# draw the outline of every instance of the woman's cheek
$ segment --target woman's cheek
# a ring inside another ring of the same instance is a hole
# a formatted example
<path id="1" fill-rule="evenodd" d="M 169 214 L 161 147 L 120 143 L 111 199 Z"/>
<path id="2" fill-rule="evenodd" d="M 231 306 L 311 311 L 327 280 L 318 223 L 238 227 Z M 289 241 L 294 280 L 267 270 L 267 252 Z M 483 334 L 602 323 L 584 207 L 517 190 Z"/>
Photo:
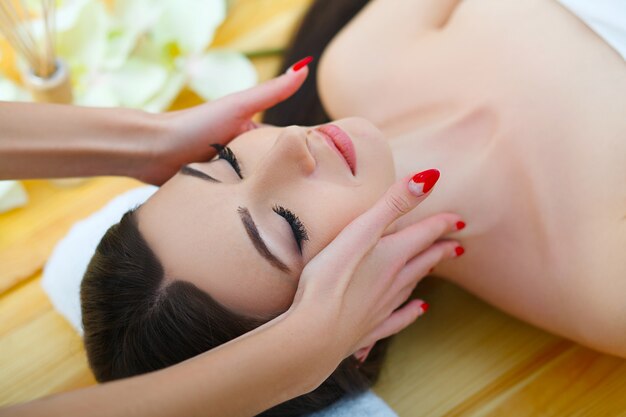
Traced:
<path id="1" fill-rule="evenodd" d="M 345 200 L 342 208 L 342 204 L 336 205 L 334 209 L 326 212 L 327 214 L 314 217 L 314 223 L 310 225 L 306 224 L 311 229 L 310 238 L 312 245 L 312 250 L 316 254 L 329 244 L 346 226 L 367 208 L 367 206 L 362 210 L 352 202 L 349 206 Z"/>

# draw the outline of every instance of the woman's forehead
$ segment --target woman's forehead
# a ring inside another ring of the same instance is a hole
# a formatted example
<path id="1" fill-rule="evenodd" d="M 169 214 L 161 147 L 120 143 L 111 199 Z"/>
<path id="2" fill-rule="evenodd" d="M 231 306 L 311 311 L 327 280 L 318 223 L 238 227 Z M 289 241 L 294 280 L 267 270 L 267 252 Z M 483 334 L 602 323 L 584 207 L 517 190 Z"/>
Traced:
<path id="1" fill-rule="evenodd" d="M 266 314 L 288 307 L 288 297 L 295 289 L 294 278 L 275 269 L 257 253 L 245 230 L 237 211 L 240 202 L 231 187 L 218 184 L 210 184 L 194 177 L 182 177 L 165 185 L 146 202 L 137 212 L 139 229 L 150 247 L 161 262 L 167 279 L 178 279 L 190 282 L 209 294 L 217 301 L 236 312 L 243 314 Z"/>

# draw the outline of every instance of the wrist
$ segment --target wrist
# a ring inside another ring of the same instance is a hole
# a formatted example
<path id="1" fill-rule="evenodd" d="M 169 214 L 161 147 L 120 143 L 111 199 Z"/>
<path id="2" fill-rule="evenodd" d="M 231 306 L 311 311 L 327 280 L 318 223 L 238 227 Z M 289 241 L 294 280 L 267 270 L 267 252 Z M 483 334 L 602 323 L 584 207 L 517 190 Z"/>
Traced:
<path id="1" fill-rule="evenodd" d="M 346 357 L 346 351 L 350 349 L 346 348 L 345 337 L 336 326 L 337 320 L 328 309 L 315 306 L 308 309 L 299 304 L 296 308 L 292 308 L 285 313 L 282 325 L 291 330 L 287 330 L 299 337 L 312 358 L 311 362 L 316 368 L 310 371 L 318 377 L 313 381 L 314 385 L 310 387 L 310 391 L 317 388 L 337 367 Z"/>
<path id="2" fill-rule="evenodd" d="M 150 182 L 151 174 L 159 169 L 163 162 L 163 157 L 166 153 L 165 146 L 169 133 L 166 124 L 163 119 L 162 115 L 150 113 L 144 111 L 125 108 L 120 116 L 120 129 L 115 139 L 119 144 L 120 153 L 112 157 L 123 162 L 118 167 L 119 171 L 113 174 L 130 177 L 145 182 Z"/>

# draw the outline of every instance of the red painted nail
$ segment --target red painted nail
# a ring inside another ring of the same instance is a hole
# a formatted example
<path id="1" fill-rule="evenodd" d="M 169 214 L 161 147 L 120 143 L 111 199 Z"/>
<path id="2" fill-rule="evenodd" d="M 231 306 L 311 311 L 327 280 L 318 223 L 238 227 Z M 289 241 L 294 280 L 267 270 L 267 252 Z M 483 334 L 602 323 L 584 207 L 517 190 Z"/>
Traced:
<path id="1" fill-rule="evenodd" d="M 427 309 L 428 311 L 429 305 L 429 304 L 425 302 L 421 304 L 422 314 L 426 313 Z"/>
<path id="2" fill-rule="evenodd" d="M 307 56 L 294 64 L 292 67 L 293 71 L 297 71 L 308 65 L 313 59 L 313 57 L 311 56 Z"/>
<path id="3" fill-rule="evenodd" d="M 458 221 L 456 224 L 456 226 L 457 230 L 461 230 L 465 228 L 466 224 L 462 221 Z"/>
<path id="4" fill-rule="evenodd" d="M 410 190 L 415 196 L 419 197 L 429 192 L 433 187 L 438 180 L 440 176 L 440 172 L 435 169 L 430 169 L 419 173 L 413 176 L 408 185 Z"/>
<path id="5" fill-rule="evenodd" d="M 430 273 L 432 273 L 434 271 L 434 267 L 430 269 L 429 272 Z"/>
<path id="6" fill-rule="evenodd" d="M 457 256 L 461 256 L 465 251 L 463 247 L 459 246 L 455 248 L 455 252 Z"/>

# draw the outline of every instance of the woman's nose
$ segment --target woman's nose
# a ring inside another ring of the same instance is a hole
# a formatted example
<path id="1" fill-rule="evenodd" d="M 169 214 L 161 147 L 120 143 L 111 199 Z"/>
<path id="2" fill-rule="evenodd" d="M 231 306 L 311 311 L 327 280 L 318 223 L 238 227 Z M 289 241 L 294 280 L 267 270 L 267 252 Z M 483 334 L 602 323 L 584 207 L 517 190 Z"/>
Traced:
<path id="1" fill-rule="evenodd" d="M 281 131 L 273 145 L 264 157 L 255 173 L 255 177 L 271 180 L 272 182 L 293 179 L 297 177 L 309 176 L 315 169 L 316 163 L 310 151 L 307 143 L 309 132 L 308 128 L 296 126 L 288 126 Z"/>

